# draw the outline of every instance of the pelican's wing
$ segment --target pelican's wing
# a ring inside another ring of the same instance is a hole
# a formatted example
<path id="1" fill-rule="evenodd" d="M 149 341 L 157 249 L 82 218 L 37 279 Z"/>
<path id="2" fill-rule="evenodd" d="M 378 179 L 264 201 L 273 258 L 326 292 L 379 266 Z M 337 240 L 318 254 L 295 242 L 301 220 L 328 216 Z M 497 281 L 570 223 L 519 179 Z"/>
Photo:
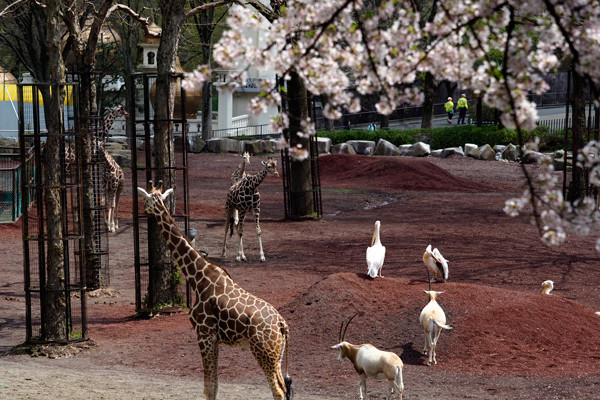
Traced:
<path id="1" fill-rule="evenodd" d="M 444 279 L 448 279 L 448 260 L 445 259 L 441 254 L 437 248 L 436 247 L 433 251 L 433 256 L 438 264 L 438 268 L 440 265 L 443 272 Z"/>
<path id="2" fill-rule="evenodd" d="M 426 249 L 426 252 L 430 254 L 432 253 L 432 247 L 430 243 Z"/>
<path id="3" fill-rule="evenodd" d="M 385 254 L 385 247 L 380 245 L 378 246 L 374 246 L 368 247 L 366 253 L 366 257 L 368 268 L 368 275 L 374 279 L 378 274 L 379 269 L 381 268 L 384 262 Z"/>

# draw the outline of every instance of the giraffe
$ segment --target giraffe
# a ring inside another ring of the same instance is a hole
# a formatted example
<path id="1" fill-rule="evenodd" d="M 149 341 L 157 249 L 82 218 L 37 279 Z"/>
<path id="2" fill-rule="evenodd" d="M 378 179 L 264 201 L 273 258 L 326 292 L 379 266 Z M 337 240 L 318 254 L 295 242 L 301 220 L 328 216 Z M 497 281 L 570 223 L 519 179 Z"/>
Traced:
<path id="1" fill-rule="evenodd" d="M 237 231 L 239 236 L 238 251 L 235 261 L 247 261 L 244 253 L 242 240 L 243 232 L 243 223 L 247 212 L 252 211 L 254 215 L 256 226 L 256 230 L 258 237 L 261 261 L 265 261 L 261 237 L 261 231 L 259 223 L 260 207 L 260 195 L 258 191 L 258 187 L 269 172 L 278 178 L 277 162 L 270 156 L 267 161 L 262 162 L 264 168 L 256 174 L 250 174 L 246 175 L 238 182 L 229 188 L 225 208 L 225 233 L 222 251 L 222 257 L 226 256 L 228 230 L 231 230 L 230 237 L 233 235 L 233 228 L 236 211 L 239 215 L 239 222 L 237 225 Z"/>
<path id="2" fill-rule="evenodd" d="M 288 365 L 289 329 L 285 320 L 271 304 L 249 293 L 239 286 L 224 268 L 196 250 L 178 226 L 166 208 L 164 201 L 173 191 L 172 187 L 163 193 L 161 187 L 153 188 L 151 182 L 147 191 L 138 187 L 138 192 L 145 198 L 144 209 L 147 214 L 155 218 L 174 259 L 195 294 L 195 300 L 189 312 L 189 319 L 196 332 L 204 369 L 204 393 L 207 400 L 215 400 L 218 388 L 218 347 L 221 343 L 231 346 L 250 350 L 266 376 L 275 400 L 291 399 L 291 379 L 286 372 L 285 379 L 281 371 L 284 352 L 286 357 L 286 370 Z"/>
<path id="3" fill-rule="evenodd" d="M 239 164 L 237 169 L 231 176 L 231 186 L 232 186 L 243 178 L 246 174 L 245 170 L 247 165 L 249 165 L 250 161 L 250 156 L 248 152 L 244 152 L 242 155 L 243 159 L 243 161 Z"/>
<path id="4" fill-rule="evenodd" d="M 99 155 L 104 164 L 103 188 L 106 194 L 106 198 L 108 210 L 105 222 L 109 232 L 115 232 L 118 228 L 118 205 L 120 196 L 124 186 L 124 173 L 122 169 L 111 155 L 105 149 L 106 140 L 108 139 L 110 129 L 116 118 L 123 116 L 129 119 L 129 115 L 122 105 L 119 104 L 105 114 L 95 145 Z"/>

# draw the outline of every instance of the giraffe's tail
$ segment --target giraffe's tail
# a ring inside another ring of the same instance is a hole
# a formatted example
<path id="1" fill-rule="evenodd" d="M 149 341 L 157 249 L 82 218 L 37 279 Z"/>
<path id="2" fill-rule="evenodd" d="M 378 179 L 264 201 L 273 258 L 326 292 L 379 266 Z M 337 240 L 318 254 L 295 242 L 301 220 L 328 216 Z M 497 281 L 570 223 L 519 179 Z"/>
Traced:
<path id="1" fill-rule="evenodd" d="M 285 392 L 285 396 L 286 400 L 291 400 L 293 395 L 292 382 L 292 378 L 288 375 L 289 361 L 289 329 L 286 323 L 281 326 L 282 333 L 285 339 L 285 354 L 286 370 L 284 378 Z"/>
<path id="2" fill-rule="evenodd" d="M 232 216 L 231 216 L 228 221 L 230 233 L 229 232 L 229 237 L 231 238 L 233 234 L 234 230 L 234 226 L 235 218 Z M 234 213 L 237 213 L 237 210 L 235 210 Z"/>

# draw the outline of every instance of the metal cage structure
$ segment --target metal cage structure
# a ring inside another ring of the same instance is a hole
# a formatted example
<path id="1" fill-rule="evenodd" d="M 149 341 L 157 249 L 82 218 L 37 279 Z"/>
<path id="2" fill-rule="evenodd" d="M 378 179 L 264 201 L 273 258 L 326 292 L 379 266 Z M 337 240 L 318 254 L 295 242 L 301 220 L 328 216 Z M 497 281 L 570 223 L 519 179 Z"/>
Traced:
<path id="1" fill-rule="evenodd" d="M 69 342 L 85 339 L 87 335 L 85 288 L 85 266 L 83 250 L 83 234 L 81 170 L 77 162 L 70 162 L 65 158 L 69 151 L 74 151 L 76 160 L 80 152 L 76 140 L 79 133 L 78 105 L 78 86 L 73 84 L 37 84 L 18 84 L 19 103 L 19 138 L 22 165 L 27 165 L 29 153 L 33 160 L 33 169 L 22 169 L 21 188 L 24 199 L 31 198 L 35 201 L 30 207 L 23 207 L 23 248 L 26 312 L 26 342 L 52 342 L 57 340 Z M 60 187 L 51 186 L 44 177 L 44 145 L 50 135 L 59 135 L 58 146 Z M 65 99 L 59 108 L 61 123 L 57 132 L 48 132 L 45 116 L 50 110 L 44 108 L 42 92 L 64 93 Z M 45 193 L 58 193 L 60 227 L 49 217 Z M 64 328 L 64 332 L 56 334 L 56 325 L 60 331 Z"/>
<path id="2" fill-rule="evenodd" d="M 159 122 L 168 123 L 167 145 L 169 154 L 174 154 L 174 159 L 170 160 L 170 175 L 175 178 L 170 182 L 162 182 L 164 188 L 174 188 L 174 202 L 171 211 L 172 216 L 185 234 L 190 236 L 190 219 L 188 194 L 187 145 L 186 90 L 180 87 L 184 74 L 172 74 L 170 81 L 181 88 L 176 96 L 174 117 L 164 121 L 158 121 L 152 105 L 153 86 L 157 78 L 157 73 L 140 73 L 131 75 L 130 85 L 133 89 L 127 103 L 130 116 L 128 120 L 131 134 L 129 146 L 131 150 L 133 212 L 135 282 L 136 313 L 145 313 L 160 304 L 152 304 L 152 286 L 153 272 L 151 254 L 152 254 L 149 225 L 149 217 L 144 213 L 143 200 L 138 196 L 137 187 L 146 188 L 150 181 L 157 183 L 157 173 L 164 168 L 157 166 L 152 156 L 155 126 Z M 174 282 L 170 288 L 173 305 L 177 302 L 179 294 L 184 290 L 186 304 L 190 305 L 190 291 L 188 285 L 181 282 Z M 177 276 L 178 267 L 171 257 L 170 272 Z"/>

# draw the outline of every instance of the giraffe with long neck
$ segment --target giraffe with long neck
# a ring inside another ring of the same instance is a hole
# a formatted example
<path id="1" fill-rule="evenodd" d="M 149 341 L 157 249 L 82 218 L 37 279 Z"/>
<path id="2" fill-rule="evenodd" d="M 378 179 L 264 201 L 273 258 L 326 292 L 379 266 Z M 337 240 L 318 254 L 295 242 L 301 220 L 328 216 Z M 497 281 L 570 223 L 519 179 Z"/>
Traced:
<path id="1" fill-rule="evenodd" d="M 227 232 L 231 231 L 230 238 L 233 233 L 233 228 L 235 220 L 235 214 L 237 211 L 239 218 L 237 225 L 237 232 L 239 237 L 238 250 L 236 261 L 246 261 L 243 246 L 242 235 L 243 237 L 243 223 L 247 212 L 252 211 L 255 219 L 256 229 L 259 243 L 260 257 L 261 261 L 265 261 L 264 251 L 263 250 L 259 220 L 260 212 L 260 194 L 257 189 L 269 172 L 278 178 L 277 163 L 273 158 L 269 157 L 267 161 L 262 162 L 264 168 L 256 174 L 248 174 L 235 184 L 229 188 L 225 208 L 225 233 L 222 251 L 222 257 L 226 256 L 227 244 Z"/>
<path id="2" fill-rule="evenodd" d="M 147 191 L 138 187 L 138 191 L 145 199 L 144 209 L 147 214 L 154 217 L 176 263 L 195 294 L 195 301 L 189 312 L 189 319 L 196 332 L 204 369 L 204 394 L 208 400 L 216 399 L 218 387 L 218 347 L 220 343 L 239 348 L 250 349 L 266 377 L 275 400 L 291 399 L 291 378 L 286 374 L 284 379 L 281 369 L 281 365 L 285 351 L 287 369 L 287 358 L 289 342 L 289 329 L 287 323 L 272 305 L 246 291 L 238 285 L 224 268 L 196 250 L 178 226 L 166 208 L 164 201 L 174 190 L 169 189 L 163 193 L 161 189 L 150 187 Z"/>
<path id="3" fill-rule="evenodd" d="M 243 160 L 238 166 L 236 170 L 231 176 L 231 186 L 232 186 L 239 181 L 245 176 L 246 176 L 246 172 L 245 171 L 248 164 L 249 166 L 250 160 L 250 155 L 247 151 L 242 154 Z"/>
<path id="4" fill-rule="evenodd" d="M 118 209 L 119 199 L 124 187 L 124 173 L 122 169 L 112 156 L 105 149 L 106 140 L 108 139 L 110 129 L 116 118 L 121 117 L 129 118 L 127 111 L 120 104 L 115 107 L 106 113 L 103 119 L 96 146 L 99 155 L 104 164 L 103 188 L 106 194 L 108 212 L 105 221 L 109 232 L 115 232 L 118 228 Z"/>

